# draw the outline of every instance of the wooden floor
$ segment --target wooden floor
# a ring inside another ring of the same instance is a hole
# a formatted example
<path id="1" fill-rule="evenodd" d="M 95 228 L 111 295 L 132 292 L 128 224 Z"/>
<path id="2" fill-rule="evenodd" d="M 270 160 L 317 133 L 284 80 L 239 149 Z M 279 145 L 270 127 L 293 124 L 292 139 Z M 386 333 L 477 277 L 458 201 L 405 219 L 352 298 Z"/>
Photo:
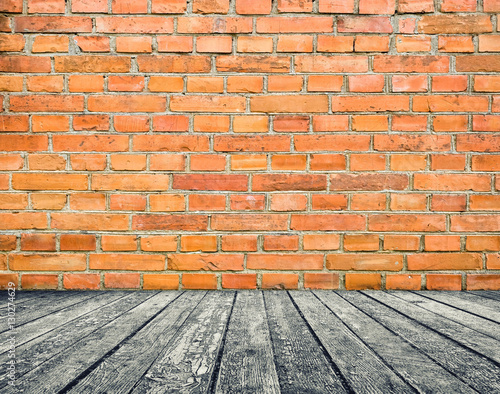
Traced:
<path id="1" fill-rule="evenodd" d="M 7 323 L 7 294 L 2 292 L 4 303 L 0 305 L 0 353 L 1 361 L 0 392 L 51 393 L 311 393 L 405 393 L 409 392 L 472 393 L 500 393 L 500 292 L 360 292 L 304 291 L 144 292 L 113 291 L 109 292 L 18 292 L 16 299 L 16 331 L 9 331 Z M 14 334 L 16 341 L 16 389 L 8 384 L 7 368 L 9 340 Z"/>

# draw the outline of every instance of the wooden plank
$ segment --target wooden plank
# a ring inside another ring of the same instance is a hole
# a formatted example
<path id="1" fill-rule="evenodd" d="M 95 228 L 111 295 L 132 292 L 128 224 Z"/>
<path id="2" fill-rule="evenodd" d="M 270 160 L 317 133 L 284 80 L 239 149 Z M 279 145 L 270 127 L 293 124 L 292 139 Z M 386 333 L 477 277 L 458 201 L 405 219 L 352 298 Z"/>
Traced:
<path id="1" fill-rule="evenodd" d="M 121 316 L 70 346 L 54 357 L 48 360 L 18 379 L 16 382 L 18 391 L 33 393 L 53 393 L 61 390 L 76 379 L 89 368 L 93 369 L 93 365 L 99 362 L 102 358 L 116 350 L 117 346 L 133 335 L 164 309 L 172 300 L 178 296 L 180 292 L 160 292 L 134 308 L 126 314 Z"/>
<path id="2" fill-rule="evenodd" d="M 30 291 L 16 290 L 14 304 L 21 304 L 27 301 L 32 301 L 41 299 L 45 299 L 51 297 L 55 294 L 68 295 L 69 292 L 63 291 L 54 290 L 34 291 Z M 0 299 L 5 301 L 9 297 L 7 291 L 2 290 L 0 293 Z M 6 308 L 5 304 L 0 305 L 0 309 Z"/>
<path id="3" fill-rule="evenodd" d="M 81 339 L 125 313 L 155 294 L 152 292 L 128 292 L 128 295 L 119 299 L 76 319 L 75 319 L 24 344 L 16 347 L 16 376 L 20 377 Z M 6 383 L 6 374 L 0 375 L 0 391 Z M 9 359 L 6 353 L 0 359 L 0 365 L 3 365 Z"/>
<path id="4" fill-rule="evenodd" d="M 292 292 L 291 296 L 314 331 L 340 372 L 344 377 L 351 389 L 355 392 L 396 392 L 401 393 L 414 392 L 413 388 L 401 379 L 389 366 L 385 364 L 375 352 L 371 349 L 336 316 L 329 310 L 310 292 Z"/>
<path id="5" fill-rule="evenodd" d="M 105 359 L 93 370 L 70 389 L 64 391 L 70 393 L 104 393 L 113 392 L 128 393 L 150 367 L 167 344 L 173 340 L 177 341 L 177 336 L 173 337 L 190 314 L 204 296 L 204 292 L 187 292 L 175 300 L 146 326 L 126 342 L 122 344 L 118 350 L 109 357 Z"/>
<path id="6" fill-rule="evenodd" d="M 415 293 L 403 291 L 399 291 L 397 292 L 391 292 L 390 294 L 418 307 L 434 313 L 438 315 L 474 330 L 497 340 L 500 340 L 500 325 L 491 321 L 482 318 L 433 300 L 424 297 L 419 293 Z"/>
<path id="7" fill-rule="evenodd" d="M 220 347 L 222 346 L 223 336 L 234 300 L 235 292 L 209 292 L 194 309 L 168 344 L 161 352 L 146 373 L 137 383 L 132 392 L 137 393 L 153 392 L 158 393 L 173 393 L 177 392 L 186 393 L 190 392 L 197 393 L 208 392 L 210 384 Z"/>
<path id="8" fill-rule="evenodd" d="M 274 354 L 274 359 L 279 378 L 281 390 L 287 393 L 313 393 L 328 392 L 340 393 L 348 392 L 341 379 L 333 368 L 320 346 L 292 302 L 288 293 L 281 291 L 265 291 L 264 296 L 264 301 Z"/>
<path id="9" fill-rule="evenodd" d="M 215 393 L 280 393 L 278 377 L 273 358 L 273 354 L 262 291 L 238 291 L 229 323 L 220 364 L 220 369 L 215 388 Z"/>
<path id="10" fill-rule="evenodd" d="M 470 291 L 467 293 L 475 294 L 473 295 L 480 296 L 486 298 L 491 299 L 500 303 L 500 292 L 498 291 Z"/>
<path id="11" fill-rule="evenodd" d="M 498 379 L 500 375 L 500 369 L 497 364 L 480 355 L 465 348 L 456 342 L 433 331 L 413 320 L 388 307 L 372 298 L 357 292 L 344 292 L 339 294 L 358 308 L 417 348 L 469 386 L 482 393 L 500 392 L 500 383 Z"/>
<path id="12" fill-rule="evenodd" d="M 482 317 L 500 324 L 500 310 L 496 301 L 481 297 L 479 297 L 469 293 L 457 292 L 444 292 L 430 291 L 428 292 L 422 292 L 421 295 L 426 297 L 456 308 Z"/>
<path id="13" fill-rule="evenodd" d="M 44 316 L 38 319 L 22 325 L 16 328 L 16 345 L 19 346 L 60 326 L 105 305 L 125 296 L 124 292 L 102 292 L 94 297 L 86 299 L 79 303 Z M 0 354 L 8 351 L 8 339 L 12 334 L 9 330 L 0 334 Z M 52 297 L 52 302 L 57 303 L 59 297 Z M 47 302 L 51 302 L 50 298 Z"/>
<path id="14" fill-rule="evenodd" d="M 500 353 L 498 350 L 498 341 L 488 336 L 482 334 L 470 328 L 450 320 L 435 313 L 428 311 L 385 292 L 371 292 L 369 296 L 383 303 L 411 319 L 459 343 L 473 351 L 480 353 L 491 360 L 500 363 Z"/>
<path id="15" fill-rule="evenodd" d="M 20 306 L 16 308 L 16 327 L 22 326 L 22 325 L 68 307 L 77 307 L 78 304 L 86 300 L 97 296 L 97 292 L 71 292 L 71 294 L 60 294 L 53 294 L 52 297 L 47 299 L 43 298 L 24 303 Z M 0 320 L 0 333 L 9 330 L 5 319 L 8 317 L 4 315 Z"/>
<path id="16" fill-rule="evenodd" d="M 401 377 L 419 392 L 464 393 L 475 393 L 475 391 L 417 349 L 400 337 L 393 333 L 358 309 L 336 293 L 332 292 L 317 291 L 313 293 L 340 319 L 377 354 Z"/>

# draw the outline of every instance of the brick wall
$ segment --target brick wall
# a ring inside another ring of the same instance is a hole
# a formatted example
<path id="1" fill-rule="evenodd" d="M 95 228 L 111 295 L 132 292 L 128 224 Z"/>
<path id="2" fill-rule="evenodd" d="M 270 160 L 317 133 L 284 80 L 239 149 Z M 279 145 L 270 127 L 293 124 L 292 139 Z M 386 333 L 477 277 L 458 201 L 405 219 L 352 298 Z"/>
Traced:
<path id="1" fill-rule="evenodd" d="M 0 232 L 0 282 L 5 286 L 10 280 L 27 289 L 135 288 L 152 289 L 315 288 L 336 289 L 500 289 L 500 155 L 500 34 L 500 0 L 180 0 L 0 0 Z"/>

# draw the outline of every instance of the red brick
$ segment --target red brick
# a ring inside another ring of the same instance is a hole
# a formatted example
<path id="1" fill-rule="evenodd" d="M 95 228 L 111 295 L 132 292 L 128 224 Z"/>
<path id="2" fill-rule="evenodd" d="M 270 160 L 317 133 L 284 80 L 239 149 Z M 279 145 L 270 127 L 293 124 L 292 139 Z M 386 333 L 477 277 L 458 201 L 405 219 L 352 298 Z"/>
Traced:
<path id="1" fill-rule="evenodd" d="M 468 253 L 427 253 L 418 255 L 414 254 L 407 257 L 408 261 L 408 270 L 475 270 L 482 269 L 482 259 L 480 254 Z"/>

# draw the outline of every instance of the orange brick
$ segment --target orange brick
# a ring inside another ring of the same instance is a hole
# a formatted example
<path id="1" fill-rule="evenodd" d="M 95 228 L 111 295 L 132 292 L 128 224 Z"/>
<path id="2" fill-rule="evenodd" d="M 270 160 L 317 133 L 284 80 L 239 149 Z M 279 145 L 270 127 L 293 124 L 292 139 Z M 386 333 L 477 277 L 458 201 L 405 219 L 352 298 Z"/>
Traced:
<path id="1" fill-rule="evenodd" d="M 457 274 L 426 274 L 426 286 L 427 290 L 462 290 L 462 279 L 461 275 Z"/>
<path id="2" fill-rule="evenodd" d="M 200 252 L 200 251 L 209 252 L 217 251 L 217 236 L 204 236 L 190 235 L 186 235 L 181 237 L 181 251 L 187 252 L 191 252 L 195 251 Z"/>
<path id="3" fill-rule="evenodd" d="M 332 273 L 304 273 L 304 289 L 309 289 L 334 290 L 339 288 L 339 275 Z"/>
<path id="4" fill-rule="evenodd" d="M 23 289 L 43 290 L 56 289 L 58 288 L 58 275 L 47 274 L 47 275 L 28 274 L 24 274 L 21 278 L 21 285 Z"/>
<path id="5" fill-rule="evenodd" d="M 299 240 L 298 236 L 274 236 L 268 235 L 270 236 L 264 236 L 264 242 L 263 247 L 265 251 L 275 251 L 280 250 L 284 251 L 289 250 L 298 250 Z"/>
<path id="6" fill-rule="evenodd" d="M 381 289 L 382 283 L 380 274 L 372 273 L 347 273 L 345 276 L 345 288 L 348 290 L 358 290 L 373 289 L 377 290 Z"/>
<path id="7" fill-rule="evenodd" d="M 298 289 L 298 281 L 299 277 L 297 274 L 273 273 L 263 273 L 262 276 L 262 288 L 265 289 L 283 290 L 286 289 Z"/>
<path id="8" fill-rule="evenodd" d="M 141 250 L 148 251 L 154 251 L 158 252 L 169 251 L 177 251 L 177 236 L 148 236 L 146 237 L 141 237 L 140 243 L 141 247 Z"/>
<path id="9" fill-rule="evenodd" d="M 68 52 L 69 46 L 69 38 L 66 36 L 36 36 L 33 42 L 32 47 L 32 53 L 47 53 L 64 52 Z"/>
<path id="10" fill-rule="evenodd" d="M 214 274 L 201 274 L 184 273 L 182 276 L 182 289 L 207 290 L 213 290 L 217 289 L 217 276 Z"/>
<path id="11" fill-rule="evenodd" d="M 249 235 L 223 235 L 222 238 L 222 251 L 257 251 L 257 236 Z"/>
<path id="12" fill-rule="evenodd" d="M 56 251 L 56 239 L 55 234 L 21 234 L 21 250 L 26 251 Z"/>
<path id="13" fill-rule="evenodd" d="M 100 274 L 73 274 L 69 273 L 63 275 L 63 285 L 65 289 L 72 290 L 95 290 L 99 289 L 100 285 Z"/>
<path id="14" fill-rule="evenodd" d="M 397 274 L 390 274 L 386 276 L 386 290 L 421 290 L 421 275 Z"/>
<path id="15" fill-rule="evenodd" d="M 496 274 L 490 274 L 476 275 L 468 274 L 466 280 L 466 286 L 467 290 L 500 290 L 500 275 Z"/>
<path id="16" fill-rule="evenodd" d="M 61 234 L 60 239 L 60 247 L 61 251 L 94 251 L 96 248 L 96 239 L 95 235 L 85 234 Z"/>
<path id="17" fill-rule="evenodd" d="M 127 236 L 129 235 L 118 235 L 114 236 L 110 235 L 103 235 L 101 238 L 101 247 L 103 251 L 133 251 L 137 250 L 137 237 L 133 235 Z"/>
<path id="18" fill-rule="evenodd" d="M 222 288 L 233 289 L 255 289 L 257 285 L 257 281 L 256 274 L 222 274 Z"/>
<path id="19" fill-rule="evenodd" d="M 175 274 L 143 274 L 143 290 L 177 290 L 179 287 L 179 275 Z"/>
<path id="20" fill-rule="evenodd" d="M 107 288 L 136 288 L 134 289 L 140 288 L 140 273 L 104 273 L 104 287 Z"/>

